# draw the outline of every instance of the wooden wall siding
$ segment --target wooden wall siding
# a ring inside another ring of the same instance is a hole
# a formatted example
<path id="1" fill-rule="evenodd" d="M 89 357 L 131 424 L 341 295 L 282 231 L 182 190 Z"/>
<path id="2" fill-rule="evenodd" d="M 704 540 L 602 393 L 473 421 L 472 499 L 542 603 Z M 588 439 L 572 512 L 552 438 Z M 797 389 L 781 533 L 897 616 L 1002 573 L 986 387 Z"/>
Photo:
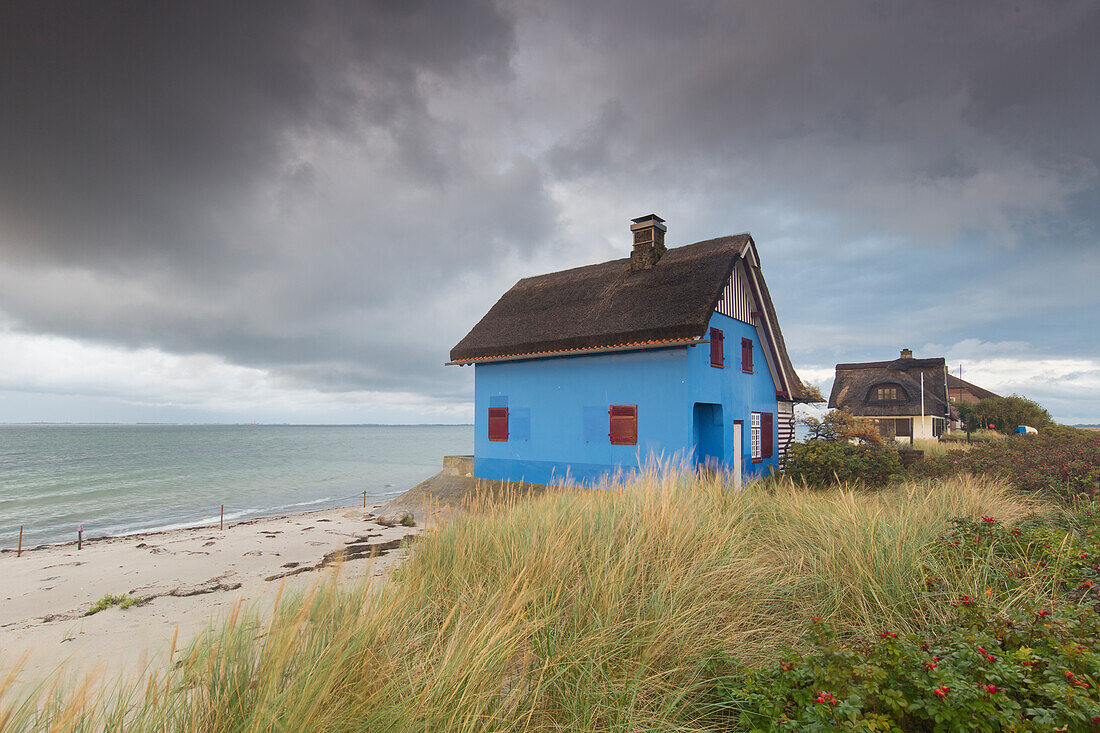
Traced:
<path id="1" fill-rule="evenodd" d="M 778 405 L 777 424 L 778 437 L 777 460 L 779 469 L 784 469 L 787 452 L 794 439 L 794 411 L 793 404 L 781 401 Z"/>
<path id="2" fill-rule="evenodd" d="M 717 312 L 748 324 L 753 325 L 753 319 L 751 314 L 753 309 L 748 286 L 740 266 L 734 268 L 733 274 L 723 291 L 716 308 Z"/>

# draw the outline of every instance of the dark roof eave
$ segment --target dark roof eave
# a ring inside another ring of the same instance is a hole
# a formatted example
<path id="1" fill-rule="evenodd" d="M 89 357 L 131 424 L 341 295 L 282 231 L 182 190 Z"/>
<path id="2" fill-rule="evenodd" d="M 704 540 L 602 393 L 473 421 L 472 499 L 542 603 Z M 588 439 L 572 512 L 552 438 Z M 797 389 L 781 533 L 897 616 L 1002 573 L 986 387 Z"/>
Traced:
<path id="1" fill-rule="evenodd" d="M 549 358 L 556 358 L 566 356 L 581 356 L 608 353 L 684 347 L 709 343 L 709 339 L 690 338 L 673 339 L 642 343 L 617 345 L 600 347 L 584 347 L 542 352 L 483 357 L 476 357 L 445 362 L 445 365 L 456 365 L 460 366 Z"/>

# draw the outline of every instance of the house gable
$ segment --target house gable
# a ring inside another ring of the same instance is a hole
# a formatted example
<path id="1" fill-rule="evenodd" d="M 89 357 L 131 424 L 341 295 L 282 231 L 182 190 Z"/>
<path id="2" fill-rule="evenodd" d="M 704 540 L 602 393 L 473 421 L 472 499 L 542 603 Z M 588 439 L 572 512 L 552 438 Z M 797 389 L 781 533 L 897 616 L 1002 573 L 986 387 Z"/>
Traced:
<path id="1" fill-rule="evenodd" d="M 832 409 L 846 409 L 858 416 L 877 417 L 895 417 L 925 415 L 946 416 L 950 410 L 947 395 L 946 366 L 944 358 L 919 359 L 904 357 L 893 361 L 838 364 L 828 406 Z M 890 399 L 877 398 L 878 387 L 897 387 L 897 394 Z"/>
<path id="2" fill-rule="evenodd" d="M 976 403 L 983 399 L 994 399 L 999 397 L 999 395 L 979 386 L 973 384 L 953 375 L 948 372 L 947 379 L 947 384 L 951 399 L 959 402 Z"/>

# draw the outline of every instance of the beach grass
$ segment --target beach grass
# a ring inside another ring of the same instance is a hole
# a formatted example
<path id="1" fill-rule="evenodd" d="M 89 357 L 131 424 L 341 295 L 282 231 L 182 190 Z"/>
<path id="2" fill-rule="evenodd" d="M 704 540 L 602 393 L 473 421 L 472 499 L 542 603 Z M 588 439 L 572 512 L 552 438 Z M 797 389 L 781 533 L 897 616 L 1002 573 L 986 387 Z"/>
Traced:
<path id="1" fill-rule="evenodd" d="M 961 441 L 943 441 L 936 439 L 915 439 L 911 446 L 907 441 L 899 444 L 899 447 L 905 449 L 911 448 L 923 451 L 924 455 L 929 457 L 946 455 L 956 451 L 965 451 L 971 449 L 972 444 Z"/>
<path id="2" fill-rule="evenodd" d="M 97 601 L 85 612 L 84 616 L 90 616 L 115 606 L 121 609 L 126 609 L 138 604 L 139 599 L 123 594 L 106 594 Z"/>
<path id="3" fill-rule="evenodd" d="M 967 476 L 936 483 L 914 482 L 873 494 L 846 487 L 818 492 L 778 479 L 734 491 L 719 477 L 652 469 L 609 490 L 565 491 L 482 504 L 423 535 L 408 561 L 385 586 L 341 589 L 330 575 L 307 595 L 284 599 L 266 618 L 237 612 L 140 685 L 93 697 L 57 695 L 9 710 L 11 729 L 242 731 L 446 730 L 451 731 L 585 730 L 684 731 L 704 729 L 697 697 L 716 654 L 751 666 L 773 661 L 819 617 L 852 641 L 874 637 L 882 630 L 915 631 L 946 620 L 944 598 L 970 595 L 1007 610 L 1037 597 L 1054 597 L 1059 578 L 1034 577 L 1027 586 L 1000 587 L 989 557 L 953 562 L 933 549 L 952 518 L 990 516 L 1007 523 L 1060 510 L 1034 499 L 1020 498 L 1000 482 Z M 924 584 L 927 565 L 936 563 L 937 588 Z"/>

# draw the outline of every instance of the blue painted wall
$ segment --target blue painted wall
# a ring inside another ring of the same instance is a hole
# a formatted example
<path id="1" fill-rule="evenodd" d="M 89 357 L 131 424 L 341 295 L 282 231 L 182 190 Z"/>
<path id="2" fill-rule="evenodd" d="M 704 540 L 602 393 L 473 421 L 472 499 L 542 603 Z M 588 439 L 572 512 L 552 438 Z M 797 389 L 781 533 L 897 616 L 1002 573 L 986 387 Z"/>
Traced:
<path id="1" fill-rule="evenodd" d="M 762 475 L 772 470 L 775 458 L 754 464 L 750 460 L 750 411 L 777 413 L 775 389 L 754 327 L 715 312 L 711 325 L 725 331 L 725 369 L 711 368 L 709 345 L 606 354 L 483 364 L 475 365 L 475 475 L 481 478 L 539 483 L 595 483 L 610 473 L 635 470 L 651 455 L 689 460 L 694 449 L 695 403 L 720 404 L 724 456 L 728 465 L 734 452 L 739 450 L 746 475 Z M 638 404 L 638 446 L 623 446 L 610 444 L 608 409 L 611 404 Z M 488 441 L 488 407 L 509 407 L 509 441 Z M 741 372 L 741 337 L 754 339 L 754 374 Z M 734 446 L 733 420 L 743 420 L 742 444 Z"/>
<path id="2" fill-rule="evenodd" d="M 714 313 L 709 326 L 723 331 L 725 347 L 725 366 L 721 369 L 710 366 L 710 346 L 682 349 L 688 356 L 688 398 L 691 403 L 715 403 L 723 406 L 724 456 L 728 457 L 739 451 L 742 457 L 742 466 L 746 476 L 763 476 L 775 470 L 776 457 L 755 463 L 751 461 L 750 412 L 778 412 L 775 386 L 755 327 L 719 313 Z M 753 374 L 743 373 L 741 365 L 741 338 L 750 338 L 753 342 Z M 733 423 L 737 420 L 743 421 L 741 446 L 735 446 Z M 777 445 L 777 416 L 773 421 L 773 447 Z M 727 457 L 727 464 L 733 463 Z"/>

